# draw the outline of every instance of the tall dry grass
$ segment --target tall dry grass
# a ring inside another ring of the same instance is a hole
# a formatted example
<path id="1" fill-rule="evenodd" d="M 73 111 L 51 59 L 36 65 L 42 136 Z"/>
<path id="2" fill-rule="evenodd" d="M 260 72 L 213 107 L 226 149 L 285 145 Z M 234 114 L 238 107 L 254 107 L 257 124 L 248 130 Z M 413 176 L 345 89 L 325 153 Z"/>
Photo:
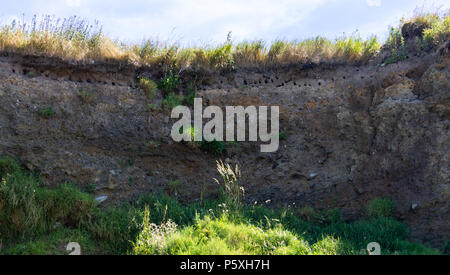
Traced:
<path id="1" fill-rule="evenodd" d="M 332 40 L 320 36 L 299 41 L 290 41 L 278 40 L 269 45 L 263 41 L 246 41 L 234 44 L 229 35 L 225 43 L 210 47 L 192 47 L 188 48 L 152 41 L 145 41 L 141 44 L 127 45 L 103 35 L 102 28 L 97 21 L 91 24 L 87 21 L 75 16 L 64 19 L 47 16 L 40 17 L 34 16 L 30 24 L 22 21 L 14 21 L 10 24 L 0 27 L 0 51 L 24 54 L 49 56 L 70 60 L 87 62 L 98 61 L 119 61 L 131 63 L 136 65 L 159 66 L 166 69 L 171 68 L 185 69 L 186 68 L 219 69 L 241 67 L 252 67 L 279 66 L 312 62 L 348 63 L 365 62 L 377 54 L 380 49 L 380 44 L 376 37 L 365 39 L 361 38 L 357 33 Z M 444 15 L 418 13 L 407 22 L 417 22 L 426 24 L 425 35 L 426 43 L 437 44 L 448 38 L 450 20 L 448 13 Z"/>

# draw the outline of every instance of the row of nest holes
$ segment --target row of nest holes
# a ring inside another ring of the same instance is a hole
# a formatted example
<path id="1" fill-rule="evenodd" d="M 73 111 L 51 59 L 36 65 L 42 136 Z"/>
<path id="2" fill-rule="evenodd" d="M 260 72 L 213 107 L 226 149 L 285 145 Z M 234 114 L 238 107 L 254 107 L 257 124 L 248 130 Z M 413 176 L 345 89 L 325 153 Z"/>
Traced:
<path id="1" fill-rule="evenodd" d="M 293 81 L 293 85 L 296 86 L 297 86 L 297 82 L 292 80 L 293 79 L 288 79 L 290 80 L 287 80 L 278 85 L 279 86 L 284 86 L 284 84 L 288 84 L 288 83 Z M 252 84 L 256 85 L 258 84 L 262 84 L 262 80 L 257 80 L 259 81 L 253 81 L 253 83 L 250 83 L 250 85 Z M 243 82 L 244 85 L 249 85 L 249 83 L 250 82 L 244 79 Z M 263 81 L 265 82 L 263 83 L 268 84 L 269 82 L 268 78 Z M 270 79 L 270 83 L 274 83 L 274 79 Z M 321 86 L 322 82 L 317 82 L 318 86 Z M 310 84 L 306 84 L 305 82 L 304 86 L 313 86 Z M 347 79 L 346 75 L 341 78 L 343 79 Z M 364 76 L 359 77 L 364 80 L 365 76 Z M 331 77 L 331 81 L 335 81 L 335 79 Z M 276 77 L 277 80 L 280 78 Z M 301 85 L 302 84 L 298 85 L 301 86 Z M 372 77 L 371 75 L 370 77 Z"/>
<path id="2" fill-rule="evenodd" d="M 29 73 L 33 73 L 32 71 L 25 69 L 23 69 L 22 72 L 23 75 L 28 75 Z M 40 74 L 45 76 L 47 79 L 49 76 L 49 74 L 48 73 L 44 73 L 44 71 L 41 71 Z M 88 83 L 93 83 L 93 81 L 92 80 L 88 78 L 86 81 Z M 108 82 L 104 81 L 98 81 L 98 83 L 108 84 Z M 83 83 L 81 82 L 85 82 L 81 78 L 77 80 L 79 81 L 77 82 Z M 72 77 L 69 77 L 68 79 L 69 81 L 73 81 Z M 111 82 L 111 85 L 115 86 L 116 84 L 115 82 Z M 16 73 L 16 70 L 14 69 L 11 70 L 13 71 L 11 72 Z"/>

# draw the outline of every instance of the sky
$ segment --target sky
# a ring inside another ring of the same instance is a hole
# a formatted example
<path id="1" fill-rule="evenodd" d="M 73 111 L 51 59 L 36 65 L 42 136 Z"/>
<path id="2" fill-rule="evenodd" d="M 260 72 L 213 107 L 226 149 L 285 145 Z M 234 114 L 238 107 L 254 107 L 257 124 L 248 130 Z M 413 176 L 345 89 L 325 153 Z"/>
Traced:
<path id="1" fill-rule="evenodd" d="M 201 45 L 212 45 L 226 41 L 227 33 L 231 31 L 233 41 L 249 41 L 261 39 L 269 43 L 277 39 L 298 40 L 314 37 L 318 35 L 333 39 L 345 34 L 349 35 L 357 31 L 363 37 L 374 35 L 383 40 L 387 37 L 389 26 L 396 26 L 401 18 L 411 16 L 415 8 L 424 6 L 426 10 L 450 10 L 450 0 L 226 0 L 85 0 L 17 0 L 13 1 L 1 0 L 0 24 L 8 24 L 14 19 L 22 19 L 24 14 L 26 20 L 30 20 L 33 15 L 52 15 L 63 18 L 76 15 L 92 22 L 98 20 L 109 37 L 128 43 L 138 43 L 148 39 L 190 46 Z"/>

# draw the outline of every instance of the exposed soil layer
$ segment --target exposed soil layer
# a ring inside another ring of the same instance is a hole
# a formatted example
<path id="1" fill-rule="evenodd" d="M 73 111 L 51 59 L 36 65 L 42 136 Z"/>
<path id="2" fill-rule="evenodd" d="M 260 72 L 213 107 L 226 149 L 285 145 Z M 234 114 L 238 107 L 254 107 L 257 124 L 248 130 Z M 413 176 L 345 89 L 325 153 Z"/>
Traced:
<path id="1" fill-rule="evenodd" d="M 280 127 L 287 134 L 276 153 L 260 153 L 259 143 L 243 142 L 220 157 L 203 151 L 193 144 L 173 142 L 169 133 L 174 122 L 166 112 L 150 110 L 148 104 L 161 102 L 162 94 L 150 100 L 138 86 L 136 76 L 145 75 L 155 80 L 161 77 L 161 70 L 121 64 L 71 64 L 48 58 L 2 54 L 0 58 L 0 154 L 18 157 L 27 168 L 40 172 L 49 188 L 69 180 L 85 188 L 95 185 L 95 195 L 108 195 L 107 204 L 131 198 L 143 193 L 161 190 L 186 201 L 198 200 L 203 195 L 214 196 L 218 189 L 211 178 L 218 177 L 215 160 L 219 158 L 241 166 L 247 201 L 277 205 L 313 206 L 319 208 L 339 207 L 347 221 L 363 217 L 366 202 L 375 197 L 391 197 L 397 206 L 396 216 L 410 225 L 413 239 L 439 246 L 450 237 L 449 133 L 450 79 L 448 50 L 423 56 L 412 56 L 400 63 L 381 66 L 375 61 L 359 66 L 306 65 L 266 70 L 241 70 L 216 73 L 185 72 L 182 76 L 186 83 L 198 76 L 199 94 L 206 105 L 226 106 L 231 105 L 280 105 Z M 168 181 L 178 180 L 181 184 L 176 189 L 168 187 Z M 39 112 L 47 108 L 55 112 L 44 118 Z M 89 95 L 89 100 L 81 94 L 82 89 Z"/>

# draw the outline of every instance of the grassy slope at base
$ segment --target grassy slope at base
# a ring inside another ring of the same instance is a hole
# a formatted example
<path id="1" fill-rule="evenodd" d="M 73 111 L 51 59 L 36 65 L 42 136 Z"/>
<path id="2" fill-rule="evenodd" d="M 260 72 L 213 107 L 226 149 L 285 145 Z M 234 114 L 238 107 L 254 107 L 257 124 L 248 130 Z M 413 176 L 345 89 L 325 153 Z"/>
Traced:
<path id="1" fill-rule="evenodd" d="M 183 204 L 172 198 L 158 194 L 144 195 L 137 200 L 105 209 L 97 205 L 91 195 L 79 191 L 74 185 L 67 183 L 55 189 L 50 190 L 41 187 L 39 178 L 22 169 L 12 159 L 2 158 L 0 162 L 0 237 L 0 254 L 67 254 L 66 245 L 70 242 L 79 242 L 82 254 L 281 254 L 367 254 L 365 250 L 369 242 L 379 242 L 383 254 L 439 254 L 439 251 L 419 244 L 409 242 L 407 227 L 390 217 L 393 205 L 390 200 L 380 199 L 371 203 L 367 212 L 372 214 L 365 219 L 350 223 L 343 222 L 338 209 L 316 211 L 311 208 L 274 210 L 263 206 L 227 205 L 221 200 L 212 200 L 187 204 Z"/>

